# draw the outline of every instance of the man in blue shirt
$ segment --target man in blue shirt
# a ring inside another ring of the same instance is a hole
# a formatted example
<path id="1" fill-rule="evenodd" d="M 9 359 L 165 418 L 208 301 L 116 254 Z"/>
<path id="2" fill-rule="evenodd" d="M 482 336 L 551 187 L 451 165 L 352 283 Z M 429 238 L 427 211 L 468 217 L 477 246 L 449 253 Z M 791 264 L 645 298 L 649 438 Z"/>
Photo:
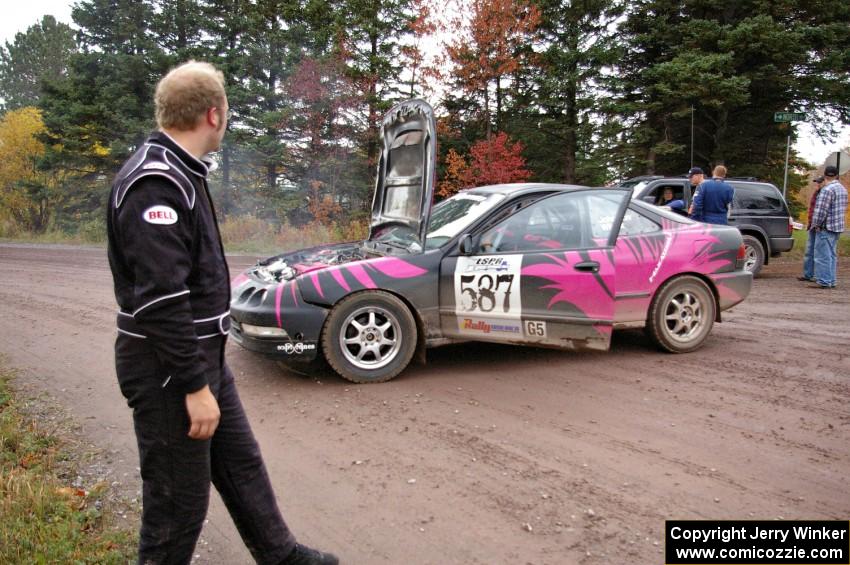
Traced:
<path id="1" fill-rule="evenodd" d="M 713 171 L 713 178 L 703 182 L 694 198 L 693 205 L 693 210 L 690 217 L 698 221 L 715 224 L 727 224 L 727 215 L 733 199 L 734 189 L 725 180 L 727 169 L 721 165 L 717 165 Z"/>
<path id="2" fill-rule="evenodd" d="M 829 289 L 836 287 L 837 279 L 837 243 L 841 234 L 845 229 L 845 218 L 848 202 L 848 194 L 846 188 L 838 181 L 838 169 L 834 166 L 827 166 L 824 171 L 824 176 L 827 183 L 818 193 L 811 220 L 811 228 L 815 236 L 814 262 L 815 266 L 815 285 L 810 285 L 816 288 Z"/>

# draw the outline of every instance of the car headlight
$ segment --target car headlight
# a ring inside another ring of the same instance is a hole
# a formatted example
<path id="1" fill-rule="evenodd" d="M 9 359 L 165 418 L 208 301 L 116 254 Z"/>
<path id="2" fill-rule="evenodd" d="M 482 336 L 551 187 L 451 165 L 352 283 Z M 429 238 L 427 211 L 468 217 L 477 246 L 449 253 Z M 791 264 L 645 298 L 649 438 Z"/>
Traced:
<path id="1" fill-rule="evenodd" d="M 243 334 L 253 337 L 264 338 L 287 338 L 289 337 L 286 331 L 281 328 L 276 327 L 260 326 L 243 323 L 241 325 Z"/>

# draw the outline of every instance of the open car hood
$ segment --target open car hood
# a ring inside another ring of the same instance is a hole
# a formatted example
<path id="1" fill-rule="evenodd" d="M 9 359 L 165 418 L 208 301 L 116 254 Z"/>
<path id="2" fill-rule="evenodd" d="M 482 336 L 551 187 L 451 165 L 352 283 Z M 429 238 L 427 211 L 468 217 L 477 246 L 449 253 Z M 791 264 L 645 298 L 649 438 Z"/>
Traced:
<path id="1" fill-rule="evenodd" d="M 368 246 L 378 246 L 373 240 L 389 229 L 400 229 L 409 230 L 413 240 L 418 244 L 418 251 L 424 249 L 425 236 L 430 215 L 435 183 L 436 128 L 433 108 L 423 100 L 414 99 L 395 105 L 384 117 L 381 128 L 381 151 L 377 167 L 377 178 L 373 202 Z"/>

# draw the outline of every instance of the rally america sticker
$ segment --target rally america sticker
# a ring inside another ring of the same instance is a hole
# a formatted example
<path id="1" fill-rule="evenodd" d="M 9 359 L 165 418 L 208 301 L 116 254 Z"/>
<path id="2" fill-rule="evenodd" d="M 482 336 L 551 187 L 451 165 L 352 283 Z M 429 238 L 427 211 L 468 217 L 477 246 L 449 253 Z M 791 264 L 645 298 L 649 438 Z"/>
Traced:
<path id="1" fill-rule="evenodd" d="M 178 220 L 177 212 L 173 209 L 167 206 L 162 205 L 158 205 L 146 209 L 142 214 L 145 221 L 152 224 L 165 225 L 170 225 L 175 224 Z"/>

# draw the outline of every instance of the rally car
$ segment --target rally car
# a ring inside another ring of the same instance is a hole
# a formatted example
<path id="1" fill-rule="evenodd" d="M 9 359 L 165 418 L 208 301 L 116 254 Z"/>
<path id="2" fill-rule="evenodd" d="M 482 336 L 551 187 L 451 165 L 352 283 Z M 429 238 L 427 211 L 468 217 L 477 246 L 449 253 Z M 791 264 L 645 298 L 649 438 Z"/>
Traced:
<path id="1" fill-rule="evenodd" d="M 744 249 L 740 232 L 732 227 L 703 224 L 632 198 L 630 190 L 535 183 L 497 185 L 464 190 L 432 207 L 435 169 L 435 123 L 432 108 L 420 99 L 399 104 L 388 113 L 382 124 L 382 146 L 368 240 L 279 254 L 260 262 L 232 280 L 231 336 L 247 349 L 271 355 L 290 364 L 311 362 L 321 355 L 342 378 L 361 383 L 387 381 L 405 369 L 415 355 L 424 360 L 426 348 L 462 341 L 485 341 L 567 349 L 609 349 L 613 329 L 643 327 L 660 349 L 681 354 L 702 346 L 721 312 L 741 302 L 749 294 L 753 275 L 743 269 Z"/>

